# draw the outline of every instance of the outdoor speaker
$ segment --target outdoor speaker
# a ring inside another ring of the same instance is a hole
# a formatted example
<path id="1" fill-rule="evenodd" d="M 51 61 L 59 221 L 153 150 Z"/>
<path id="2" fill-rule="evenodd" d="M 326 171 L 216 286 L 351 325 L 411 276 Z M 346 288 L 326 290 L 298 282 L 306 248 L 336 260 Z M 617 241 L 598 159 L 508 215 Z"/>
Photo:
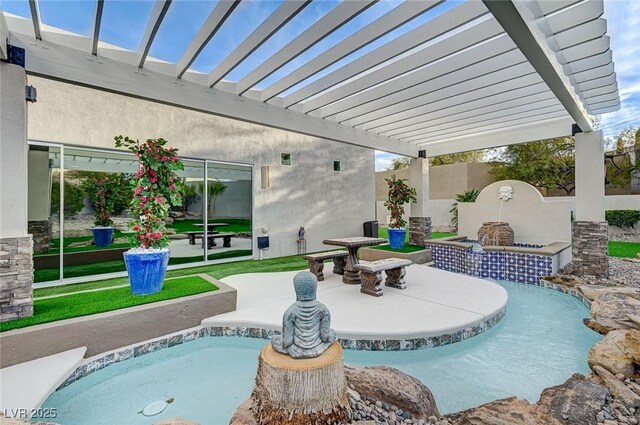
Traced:
<path id="1" fill-rule="evenodd" d="M 37 91 L 35 87 L 33 86 L 25 86 L 25 99 L 30 102 L 35 103 L 37 100 Z"/>
<path id="2" fill-rule="evenodd" d="M 576 123 L 572 124 L 572 136 L 574 136 L 579 133 L 582 133 L 582 131 L 578 124 L 574 124 Z"/>
<path id="3" fill-rule="evenodd" d="M 418 155 L 419 158 L 427 158 L 426 154 L 426 150 L 419 150 Z"/>

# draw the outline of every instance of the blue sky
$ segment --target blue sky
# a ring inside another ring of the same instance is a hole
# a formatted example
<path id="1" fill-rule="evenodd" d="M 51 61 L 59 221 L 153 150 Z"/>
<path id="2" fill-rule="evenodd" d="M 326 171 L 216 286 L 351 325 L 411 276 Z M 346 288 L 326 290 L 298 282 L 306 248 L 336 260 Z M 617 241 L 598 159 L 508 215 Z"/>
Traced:
<path id="1" fill-rule="evenodd" d="M 622 106 L 622 110 L 602 116 L 600 126 L 608 137 L 612 137 L 625 127 L 640 126 L 640 74 L 638 70 L 640 51 L 640 0 L 605 0 L 605 16 L 608 20 L 608 33 L 611 37 Z M 283 0 L 244 0 L 222 28 L 204 49 L 192 66 L 197 71 L 208 73 L 268 16 L 280 6 Z M 177 62 L 202 24 L 216 5 L 217 1 L 189 0 L 174 0 L 152 47 L 150 55 L 171 62 Z M 143 35 L 145 23 L 150 15 L 153 5 L 153 0 L 106 0 L 101 29 L 101 40 L 129 49 L 137 50 Z M 340 0 L 315 0 L 228 75 L 227 79 L 239 81 L 258 65 L 338 5 Z M 44 23 L 87 36 L 91 34 L 96 5 L 96 0 L 40 0 L 41 19 Z M 256 88 L 265 88 L 298 67 L 400 4 L 402 0 L 382 0 L 263 81 Z M 461 0 L 450 0 L 415 19 L 288 90 L 287 94 L 317 79 L 461 3 Z M 0 8 L 10 13 L 30 17 L 28 0 L 0 0 Z M 394 155 L 376 151 L 376 169 L 386 169 Z"/>

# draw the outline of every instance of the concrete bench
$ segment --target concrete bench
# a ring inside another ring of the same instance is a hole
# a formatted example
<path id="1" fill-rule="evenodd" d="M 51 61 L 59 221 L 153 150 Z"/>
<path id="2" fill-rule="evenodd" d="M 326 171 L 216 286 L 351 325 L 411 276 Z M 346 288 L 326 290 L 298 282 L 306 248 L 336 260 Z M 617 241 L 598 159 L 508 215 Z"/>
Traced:
<path id="1" fill-rule="evenodd" d="M 406 282 L 404 278 L 406 271 L 405 267 L 412 264 L 412 260 L 396 258 L 388 258 L 370 262 L 361 262 L 353 267 L 360 272 L 362 281 L 361 292 L 373 296 L 382 296 L 383 292 L 380 286 L 382 279 L 382 272 L 386 271 L 386 278 L 385 285 L 391 287 L 402 289 L 406 289 Z"/>
<path id="2" fill-rule="evenodd" d="M 236 236 L 236 233 L 214 233 L 212 234 L 208 234 L 207 236 L 208 244 L 208 248 L 213 248 L 211 247 L 216 246 L 215 241 L 216 238 L 222 238 L 223 240 L 223 247 L 231 247 L 231 238 Z"/>
<path id="3" fill-rule="evenodd" d="M 231 238 L 237 235 L 234 233 L 210 233 L 207 235 L 208 247 L 209 248 L 216 246 L 215 239 L 218 238 L 223 238 L 223 247 L 231 247 Z M 205 236 L 203 232 L 194 231 L 192 232 L 184 232 L 188 237 L 190 245 L 195 245 L 196 239 L 201 239 Z"/>
<path id="4" fill-rule="evenodd" d="M 324 266 L 324 260 L 332 259 L 334 264 L 333 273 L 336 274 L 343 275 L 348 253 L 347 251 L 338 250 L 336 251 L 325 252 L 314 254 L 310 254 L 303 256 L 304 259 L 308 260 L 309 268 L 310 272 L 316 275 L 318 281 L 324 281 L 324 276 L 323 272 Z"/>

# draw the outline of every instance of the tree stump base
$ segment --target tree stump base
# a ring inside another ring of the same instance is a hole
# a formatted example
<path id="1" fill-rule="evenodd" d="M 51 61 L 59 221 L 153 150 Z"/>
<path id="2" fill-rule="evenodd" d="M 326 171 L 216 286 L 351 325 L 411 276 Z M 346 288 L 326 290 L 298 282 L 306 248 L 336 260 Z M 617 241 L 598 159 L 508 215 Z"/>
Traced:
<path id="1" fill-rule="evenodd" d="M 258 424 L 275 424 L 306 425 L 339 423 L 348 420 L 351 414 L 346 389 L 346 380 L 344 371 L 343 350 L 336 341 L 320 357 L 308 359 L 296 359 L 277 352 L 268 344 L 260 354 L 255 388 L 252 395 L 253 403 L 252 410 Z"/>

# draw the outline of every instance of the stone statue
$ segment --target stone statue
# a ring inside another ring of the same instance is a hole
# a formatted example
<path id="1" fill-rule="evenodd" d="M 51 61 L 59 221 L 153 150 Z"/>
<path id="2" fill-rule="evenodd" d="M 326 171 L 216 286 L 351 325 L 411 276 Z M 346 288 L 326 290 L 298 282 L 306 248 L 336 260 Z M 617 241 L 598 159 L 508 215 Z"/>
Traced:
<path id="1" fill-rule="evenodd" d="M 330 313 L 327 306 L 316 300 L 317 280 L 315 275 L 307 271 L 302 271 L 293 278 L 297 301 L 284 312 L 282 335 L 273 336 L 271 343 L 275 351 L 288 355 L 294 358 L 314 358 L 320 356 L 336 339 L 335 331 L 330 328 Z"/>

